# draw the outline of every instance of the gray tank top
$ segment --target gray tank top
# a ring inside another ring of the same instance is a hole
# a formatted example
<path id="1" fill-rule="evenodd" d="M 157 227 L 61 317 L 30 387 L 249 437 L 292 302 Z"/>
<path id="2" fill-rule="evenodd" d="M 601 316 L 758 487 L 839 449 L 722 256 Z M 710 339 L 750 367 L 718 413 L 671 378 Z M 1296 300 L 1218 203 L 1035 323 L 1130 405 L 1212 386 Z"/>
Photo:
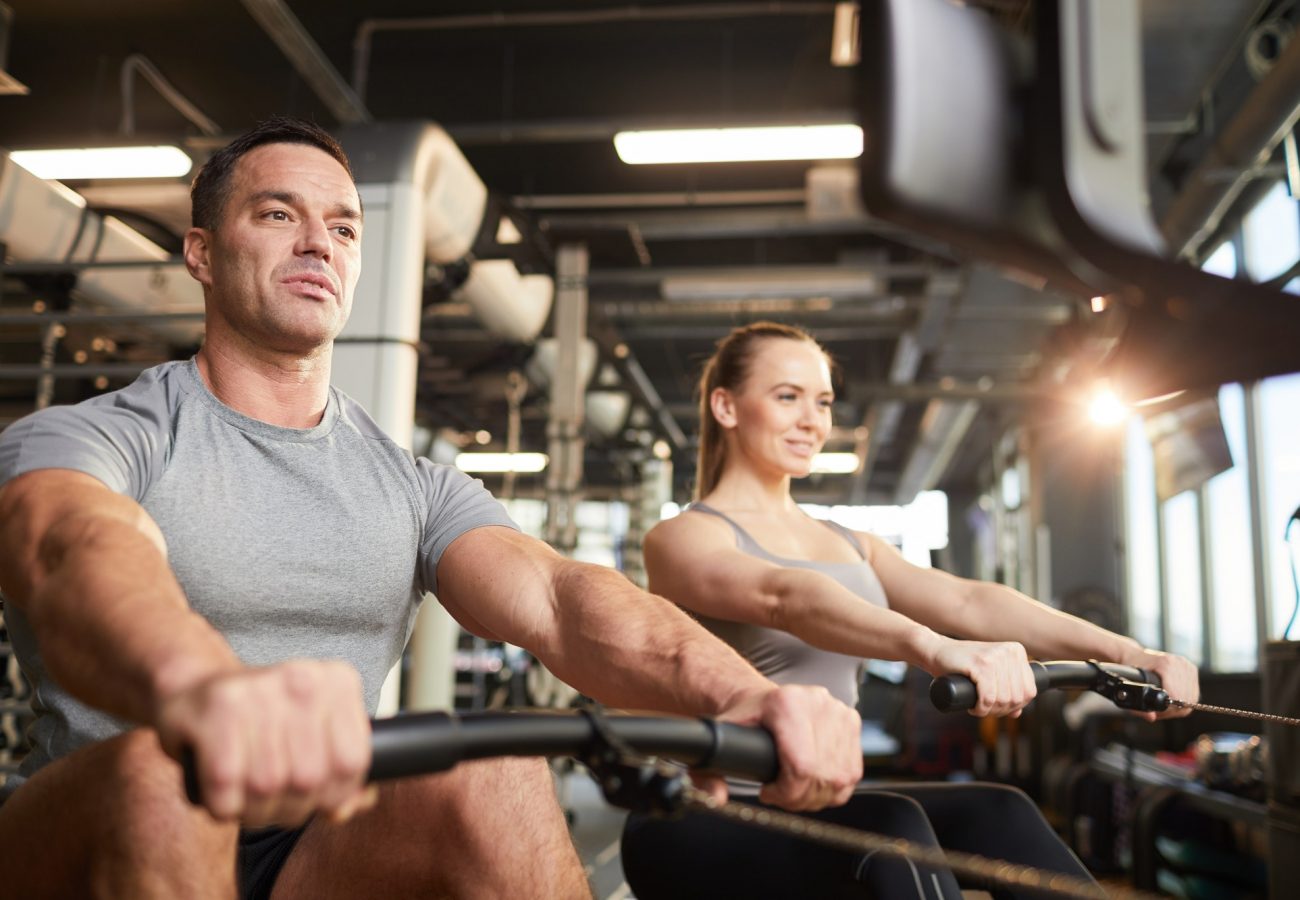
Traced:
<path id="1" fill-rule="evenodd" d="M 701 624 L 744 656 L 762 674 L 779 684 L 818 684 L 827 688 L 833 696 L 851 706 L 856 706 L 860 659 L 814 647 L 787 632 L 751 624 L 728 621 L 696 615 Z M 849 530 L 831 521 L 823 523 L 850 543 L 862 560 L 858 563 L 840 563 L 791 559 L 770 554 L 743 528 L 724 513 L 698 501 L 687 509 L 716 516 L 727 522 L 735 533 L 737 546 L 741 551 L 781 566 L 810 569 L 828 575 L 869 604 L 887 608 L 888 604 L 883 587 L 866 556 L 856 536 Z"/>

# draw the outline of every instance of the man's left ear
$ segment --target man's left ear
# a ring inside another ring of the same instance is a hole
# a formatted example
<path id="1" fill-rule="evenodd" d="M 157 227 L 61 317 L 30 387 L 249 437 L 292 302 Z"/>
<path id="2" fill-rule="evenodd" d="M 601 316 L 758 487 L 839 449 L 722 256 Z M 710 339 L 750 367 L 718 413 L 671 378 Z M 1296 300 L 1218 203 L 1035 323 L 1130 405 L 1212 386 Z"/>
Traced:
<path id="1" fill-rule="evenodd" d="M 186 267 L 191 276 L 204 285 L 210 285 L 211 279 L 209 264 L 210 235 L 208 231 L 202 228 L 192 227 L 186 231 L 183 241 L 183 256 Z"/>

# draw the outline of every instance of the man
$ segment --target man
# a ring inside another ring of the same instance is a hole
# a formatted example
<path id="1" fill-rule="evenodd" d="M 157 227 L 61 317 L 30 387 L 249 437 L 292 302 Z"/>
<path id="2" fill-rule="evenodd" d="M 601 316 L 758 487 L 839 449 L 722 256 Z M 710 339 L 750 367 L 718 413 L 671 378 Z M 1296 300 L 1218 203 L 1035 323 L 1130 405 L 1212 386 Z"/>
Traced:
<path id="1" fill-rule="evenodd" d="M 353 402 L 329 387 L 332 343 L 347 319 L 357 278 L 364 216 L 345 156 L 328 134 L 306 123 L 276 119 L 238 139 L 210 160 L 193 184 L 194 226 L 185 236 L 185 264 L 205 290 L 206 339 L 194 360 L 152 368 L 123 391 L 32 415 L 0 434 L 0 580 L 15 648 L 34 684 L 33 749 L 0 812 L 0 872 L 12 896 L 219 897 L 584 896 L 588 891 L 540 763 L 482 763 L 368 790 L 369 722 L 384 674 L 401 654 L 420 595 L 429 590 L 472 632 L 526 646 L 566 681 L 609 705 L 708 715 L 767 725 L 777 736 L 783 772 L 766 797 L 796 810 L 843 802 L 860 773 L 856 714 L 816 688 L 777 688 L 665 601 L 641 592 L 615 572 L 567 560 L 519 532 L 477 481 L 399 450 Z M 205 808 L 187 805 L 174 759 L 187 747 L 195 751 Z"/>

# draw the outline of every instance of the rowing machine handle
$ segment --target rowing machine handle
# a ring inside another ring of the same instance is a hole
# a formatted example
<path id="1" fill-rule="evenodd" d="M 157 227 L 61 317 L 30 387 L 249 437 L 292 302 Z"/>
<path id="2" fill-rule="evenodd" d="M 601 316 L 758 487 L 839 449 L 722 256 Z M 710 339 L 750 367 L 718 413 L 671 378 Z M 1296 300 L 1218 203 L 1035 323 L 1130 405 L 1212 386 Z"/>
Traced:
<path id="1" fill-rule="evenodd" d="M 1038 692 L 1053 688 L 1079 688 L 1097 690 L 1121 708 L 1159 713 L 1169 707 L 1169 696 L 1160 688 L 1161 680 L 1155 672 L 1111 663 L 1099 663 L 1091 661 L 1030 662 Z M 930 688 L 930 700 L 938 710 L 946 712 L 973 709 L 979 701 L 974 683 L 965 675 L 951 674 L 934 679 Z"/>
<path id="2" fill-rule="evenodd" d="M 974 682 L 967 676 L 956 674 L 950 674 L 933 679 L 929 693 L 931 702 L 936 709 L 943 712 L 950 712 L 974 709 L 978 702 L 978 693 Z M 1038 662 L 1029 662 L 1038 692 L 1042 692 L 1050 686 L 1050 675 L 1045 666 Z"/>

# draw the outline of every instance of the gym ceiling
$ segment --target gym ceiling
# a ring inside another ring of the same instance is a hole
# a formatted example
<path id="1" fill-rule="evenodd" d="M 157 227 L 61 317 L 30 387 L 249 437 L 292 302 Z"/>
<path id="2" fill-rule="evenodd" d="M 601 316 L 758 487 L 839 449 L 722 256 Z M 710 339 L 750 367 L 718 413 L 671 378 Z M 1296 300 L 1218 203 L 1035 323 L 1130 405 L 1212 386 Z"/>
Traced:
<path id="1" fill-rule="evenodd" d="M 626 426 L 610 437 L 589 436 L 586 471 L 591 491 L 627 483 L 655 439 L 673 444 L 679 487 L 692 476 L 693 386 L 700 362 L 731 325 L 763 317 L 797 322 L 811 329 L 841 361 L 832 450 L 866 449 L 863 430 L 870 428 L 869 466 L 856 474 L 813 477 L 802 489 L 804 498 L 829 502 L 907 500 L 917 487 L 970 488 L 1004 426 L 1037 400 L 1084 311 L 1076 299 L 1036 291 L 944 246 L 880 222 L 857 208 L 852 167 L 790 162 L 631 167 L 618 160 L 610 138 L 625 128 L 849 121 L 856 119 L 858 70 L 830 62 L 835 2 L 459 2 L 300 0 L 4 0 L 12 10 L 3 70 L 30 93 L 0 97 L 0 147 L 83 146 L 142 139 L 185 146 L 197 157 L 271 113 L 306 116 L 332 129 L 346 121 L 429 119 L 449 131 L 489 189 L 494 208 L 517 223 L 525 240 L 496 250 L 513 256 L 521 271 L 553 272 L 556 249 L 569 241 L 590 247 L 590 325 L 614 387 L 631 392 L 636 409 Z M 1280 5 L 1256 0 L 1142 0 L 1143 59 L 1150 182 L 1156 222 L 1209 147 L 1215 123 L 1228 121 L 1257 84 L 1245 50 L 1251 31 Z M 506 432 L 505 375 L 526 365 L 531 347 L 503 345 L 446 295 L 456 272 L 430 269 L 417 421 L 452 439 L 486 429 L 498 447 Z M 179 179 L 110 186 L 78 183 L 95 207 L 111 211 L 172 252 L 188 219 L 187 184 Z M 828 297 L 806 288 L 789 296 L 667 300 L 664 282 L 696 274 L 740 281 L 787 272 L 811 282 L 847 269 L 871 273 L 861 293 Z M 917 459 L 934 449 L 942 388 L 982 385 L 989 393 L 964 419 L 950 460 Z M 138 76 L 123 104 L 123 65 L 134 54 L 141 54 L 220 129 L 206 136 Z M 1035 12 L 1031 0 L 982 0 L 981 5 L 1011 34 L 1029 37 Z M 545 450 L 546 397 L 534 390 L 523 404 L 523 449 Z M 0 350 L 15 362 L 36 360 L 35 330 L 0 325 Z M 31 384 L 0 383 L 0 417 L 23 412 Z M 6 279 L 5 308 L 29 306 L 42 286 Z M 60 386 L 59 400 L 76 400 L 90 392 L 75 382 Z M 540 489 L 540 479 L 520 479 L 520 494 Z M 131 353 L 129 334 L 117 352 Z"/>

